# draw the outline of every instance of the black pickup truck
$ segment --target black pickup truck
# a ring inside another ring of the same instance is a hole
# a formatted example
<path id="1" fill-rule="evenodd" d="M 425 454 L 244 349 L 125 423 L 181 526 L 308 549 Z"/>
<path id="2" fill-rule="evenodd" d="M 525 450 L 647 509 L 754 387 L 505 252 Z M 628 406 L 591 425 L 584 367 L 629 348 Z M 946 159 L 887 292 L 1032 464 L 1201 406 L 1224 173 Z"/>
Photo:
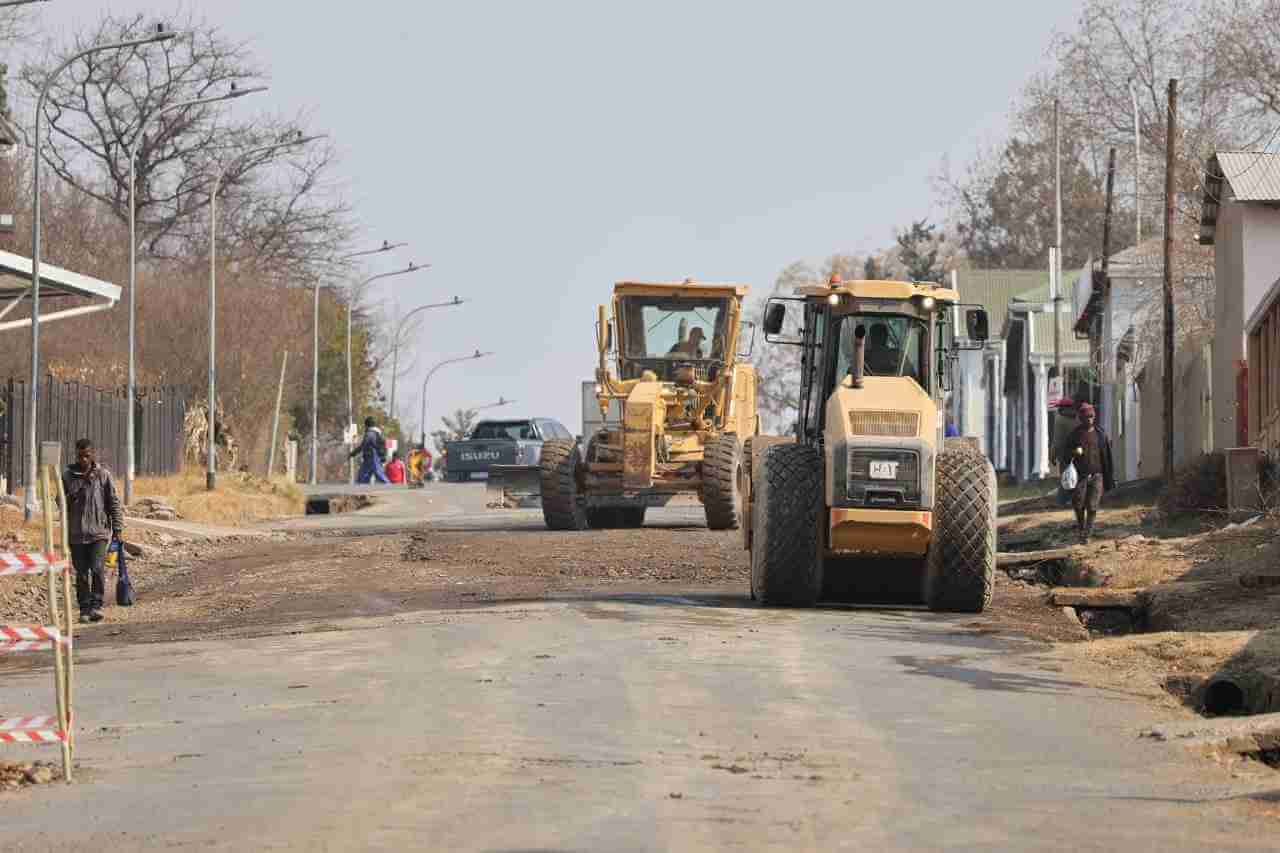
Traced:
<path id="1" fill-rule="evenodd" d="M 573 440 L 574 436 L 559 422 L 546 418 L 480 421 L 465 439 L 446 443 L 445 454 L 446 478 L 454 482 L 465 482 L 477 474 L 487 474 L 491 465 L 536 466 L 540 460 L 542 444 L 545 440 L 554 439 Z"/>

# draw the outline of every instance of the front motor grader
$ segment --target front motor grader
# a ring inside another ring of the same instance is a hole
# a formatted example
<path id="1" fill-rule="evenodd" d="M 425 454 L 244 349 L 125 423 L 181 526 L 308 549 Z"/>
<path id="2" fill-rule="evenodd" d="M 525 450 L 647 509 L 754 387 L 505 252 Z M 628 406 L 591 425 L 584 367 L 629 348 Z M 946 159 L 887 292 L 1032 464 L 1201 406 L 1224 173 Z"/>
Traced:
<path id="1" fill-rule="evenodd" d="M 721 530 L 739 527 L 741 502 L 739 490 L 743 443 L 757 432 L 755 370 L 749 363 L 738 362 L 745 286 L 695 283 L 687 280 L 681 283 L 620 282 L 614 286 L 611 319 L 604 305 L 598 308 L 596 392 L 603 428 L 582 438 L 584 447 L 570 441 L 552 440 L 543 444 L 540 471 L 541 500 L 546 527 L 556 530 L 642 526 L 648 506 L 663 504 L 676 495 L 696 495 L 704 505 L 708 528 Z M 617 370 L 610 370 L 611 353 Z"/>
<path id="2" fill-rule="evenodd" d="M 987 338 L 987 314 L 980 306 L 959 306 L 957 291 L 929 284 L 882 281 L 842 281 L 834 277 L 828 284 L 800 287 L 794 298 L 776 297 L 767 305 L 763 324 L 767 341 L 801 347 L 799 416 L 795 438 L 754 438 L 743 464 L 744 544 L 750 551 L 752 595 L 766 605 L 811 606 L 823 595 L 824 586 L 849 587 L 870 576 L 889 571 L 893 587 L 900 574 L 921 585 L 920 598 L 934 610 L 981 612 L 990 602 L 994 578 L 996 482 L 992 465 L 971 440 L 944 438 L 943 400 L 958 360 L 955 327 L 963 315 L 968 340 L 979 345 Z M 783 335 L 784 324 L 799 331 Z"/>

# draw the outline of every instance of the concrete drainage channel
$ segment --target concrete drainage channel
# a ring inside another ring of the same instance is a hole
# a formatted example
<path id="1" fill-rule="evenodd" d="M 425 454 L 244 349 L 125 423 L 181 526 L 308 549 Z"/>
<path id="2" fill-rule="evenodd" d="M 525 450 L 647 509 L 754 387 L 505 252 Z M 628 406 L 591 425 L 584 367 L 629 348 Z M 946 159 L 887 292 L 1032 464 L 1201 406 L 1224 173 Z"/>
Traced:
<path id="1" fill-rule="evenodd" d="M 306 500 L 305 515 L 324 515 L 346 513 L 366 508 L 374 504 L 374 499 L 366 495 L 313 495 Z"/>
<path id="2" fill-rule="evenodd" d="M 1013 580 L 1051 589 L 1049 603 L 1062 608 L 1064 615 L 1083 626 L 1093 636 L 1115 636 L 1141 631 L 1144 625 L 1144 607 L 1138 592 L 1109 590 L 1102 586 L 1107 579 L 1086 563 L 1070 548 L 1034 551 L 1003 551 L 998 554 L 997 566 Z"/>

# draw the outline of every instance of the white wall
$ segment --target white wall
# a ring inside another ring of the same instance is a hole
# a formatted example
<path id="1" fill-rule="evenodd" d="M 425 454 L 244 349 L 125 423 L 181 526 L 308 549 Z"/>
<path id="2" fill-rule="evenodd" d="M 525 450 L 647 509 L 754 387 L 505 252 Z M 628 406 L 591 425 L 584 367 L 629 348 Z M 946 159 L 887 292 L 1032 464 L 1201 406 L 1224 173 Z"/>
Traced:
<path id="1" fill-rule="evenodd" d="M 1213 445 L 1218 449 L 1235 446 L 1237 442 L 1236 413 L 1236 362 L 1246 357 L 1244 325 L 1280 273 L 1280 210 L 1260 205 L 1229 201 L 1221 206 L 1215 236 L 1215 333 L 1213 345 Z"/>

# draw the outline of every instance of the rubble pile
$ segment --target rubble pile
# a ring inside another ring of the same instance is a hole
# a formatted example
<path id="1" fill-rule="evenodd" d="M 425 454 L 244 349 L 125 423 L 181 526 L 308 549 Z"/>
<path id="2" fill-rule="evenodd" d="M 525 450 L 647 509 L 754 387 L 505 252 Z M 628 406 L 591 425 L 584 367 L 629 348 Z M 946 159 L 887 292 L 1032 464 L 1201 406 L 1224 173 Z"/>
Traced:
<path id="1" fill-rule="evenodd" d="M 126 508 L 126 514 L 130 516 L 144 519 L 166 521 L 180 520 L 182 517 L 172 505 L 162 498 L 152 497 L 143 497 L 136 500 Z"/>
<path id="2" fill-rule="evenodd" d="M 18 763 L 0 762 L 0 790 L 12 790 L 33 785 L 49 784 L 62 776 L 53 764 L 45 762 Z"/>

